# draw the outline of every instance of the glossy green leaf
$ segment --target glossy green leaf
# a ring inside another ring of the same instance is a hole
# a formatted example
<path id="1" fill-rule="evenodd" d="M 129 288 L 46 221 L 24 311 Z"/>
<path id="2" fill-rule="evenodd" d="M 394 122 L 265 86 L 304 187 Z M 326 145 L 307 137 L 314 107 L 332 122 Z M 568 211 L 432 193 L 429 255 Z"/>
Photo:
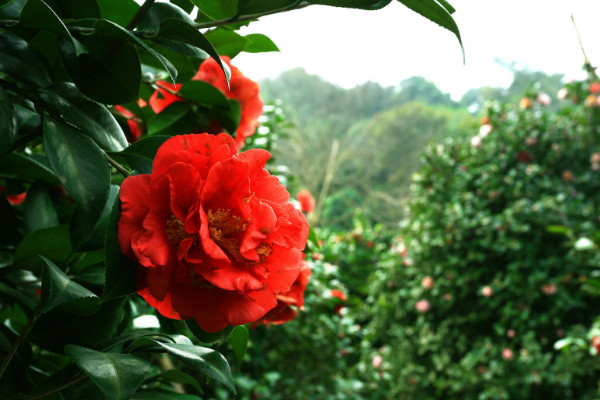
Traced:
<path id="1" fill-rule="evenodd" d="M 26 1 L 27 0 L 10 0 L 6 1 L 3 1 L 3 3 L 0 7 L 0 17 L 4 18 L 13 19 L 18 18 Z"/>
<path id="2" fill-rule="evenodd" d="M 63 38 L 71 38 L 71 35 L 65 25 L 55 12 L 42 0 L 27 0 L 19 16 L 19 26 L 52 32 Z"/>
<path id="3" fill-rule="evenodd" d="M 361 9 L 368 10 L 377 10 L 382 8 L 388 5 L 392 0 L 346 0 L 342 1 L 338 0 L 308 0 L 309 3 L 314 4 L 318 4 L 338 7 L 349 8 Z"/>
<path id="4" fill-rule="evenodd" d="M 143 41 L 136 36 L 130 31 L 125 29 L 117 24 L 106 20 L 98 20 L 94 26 L 95 33 L 94 36 L 100 36 L 98 37 L 107 36 L 125 42 L 140 48 L 148 52 L 160 62 L 171 77 L 175 84 L 177 77 L 177 71 L 169 61 L 159 53 L 155 51 Z"/>
<path id="5" fill-rule="evenodd" d="M 398 0 L 408 8 L 455 34 L 463 51 L 463 59 L 464 57 L 464 49 L 462 43 L 462 41 L 458 27 L 455 22 L 450 13 L 454 10 L 446 1 L 441 5 L 438 0 Z"/>
<path id="6" fill-rule="evenodd" d="M 0 52 L 2 55 L 0 58 L 0 71 L 1 71 L 16 79 L 20 80 L 30 85 L 38 87 L 44 87 L 50 85 L 51 81 L 50 75 L 44 59 L 26 41 L 13 34 L 6 32 L 0 32 Z"/>
<path id="7" fill-rule="evenodd" d="M 246 353 L 248 347 L 249 335 L 249 331 L 245 326 L 241 325 L 235 327 L 228 339 L 227 339 L 233 349 L 236 356 L 238 368 L 239 369 L 242 362 L 243 358 Z"/>
<path id="8" fill-rule="evenodd" d="M 59 225 L 58 215 L 50 194 L 48 185 L 38 181 L 29 187 L 26 198 L 23 204 L 24 208 L 23 217 L 23 228 L 27 234 L 38 229 L 49 228 L 54 227 Z"/>
<path id="9" fill-rule="evenodd" d="M 60 226 L 35 230 L 26 236 L 16 249 L 14 261 L 18 262 L 37 257 L 39 255 L 43 256 L 56 263 L 61 264 L 65 262 L 71 253 L 71 245 L 68 225 L 58 225 Z"/>
<path id="10" fill-rule="evenodd" d="M 205 37 L 211 42 L 219 54 L 228 56 L 232 58 L 234 57 L 244 50 L 250 44 L 250 40 L 231 30 L 221 28 L 208 32 Z"/>
<path id="11" fill-rule="evenodd" d="M 280 51 L 274 42 L 268 37 L 262 34 L 250 34 L 243 37 L 250 42 L 244 49 L 245 52 L 253 53 L 266 52 L 276 52 Z"/>
<path id="12" fill-rule="evenodd" d="M 72 229 L 81 234 L 76 239 L 82 241 L 86 239 L 85 234 L 89 237 L 104 207 L 110 188 L 110 170 L 102 150 L 90 139 L 71 127 L 46 117 L 43 123 L 44 147 L 50 164 L 69 194 L 75 201 L 76 205 L 75 212 L 71 223 Z"/>
<path id="13" fill-rule="evenodd" d="M 13 152 L 2 157 L 0 157 L 0 173 L 5 176 L 24 181 L 31 181 L 40 180 L 53 185 L 58 185 L 60 182 L 49 166 L 37 159 L 20 153 Z"/>
<path id="14" fill-rule="evenodd" d="M 169 382 L 175 382 L 179 383 L 186 384 L 193 386 L 197 391 L 202 392 L 202 388 L 196 379 L 190 375 L 181 371 L 177 369 L 172 369 L 166 371 L 159 375 L 158 379 Z"/>
<path id="15" fill-rule="evenodd" d="M 44 349 L 62 354 L 66 345 L 71 344 L 87 347 L 94 347 L 120 334 L 119 326 L 124 314 L 123 306 L 126 298 L 118 299 L 102 303 L 99 310 L 92 315 L 75 317 L 71 314 L 57 308 L 47 313 L 42 314 L 32 329 L 29 337 L 31 341 Z"/>
<path id="16" fill-rule="evenodd" d="M 40 96 L 52 109 L 61 114 L 64 119 L 78 128 L 86 135 L 95 141 L 101 148 L 112 151 L 120 151 L 127 147 L 127 140 L 121 128 L 112 114 L 108 111 L 106 107 L 91 100 L 84 96 L 76 87 L 73 83 L 65 82 L 53 86 L 40 91 Z"/>
<path id="17" fill-rule="evenodd" d="M 74 361 L 102 391 L 110 400 L 128 399 L 133 395 L 149 371 L 152 364 L 147 360 L 136 356 L 127 354 L 113 353 L 104 353 L 74 345 L 68 345 L 65 349 L 66 354 L 70 356 Z"/>
<path id="18" fill-rule="evenodd" d="M 13 208 L 4 196 L 0 196 L 0 219 L 2 222 L 2 229 L 0 229 L 0 245 L 4 245 L 13 244 L 17 243 L 20 239 L 19 226 L 19 222 L 16 216 L 15 212 Z"/>
<path id="19" fill-rule="evenodd" d="M 127 26 L 141 6 L 133 0 L 96 0 L 99 7 L 102 19 L 109 20 L 118 24 L 124 27 Z"/>
<path id="20" fill-rule="evenodd" d="M 82 315 L 89 315 L 94 313 L 99 309 L 98 298 L 95 294 L 84 287 L 73 281 L 57 266 L 47 258 L 40 256 L 43 262 L 42 295 L 42 301 L 44 305 L 42 312 L 46 313 L 59 306 L 65 311 L 73 314 Z"/>
<path id="21" fill-rule="evenodd" d="M 156 341 L 156 344 L 178 359 L 185 365 L 198 371 L 222 383 L 235 393 L 235 389 L 229 365 L 223 355 L 212 349 L 188 344 L 170 343 L 164 343 Z"/>
<path id="22" fill-rule="evenodd" d="M 219 1 L 207 0 L 190 0 L 199 10 L 201 12 L 209 17 L 214 20 L 222 20 L 231 18 L 237 16 L 238 6 L 238 0 L 223 0 Z"/>
<path id="23" fill-rule="evenodd" d="M 106 270 L 105 284 L 101 300 L 105 301 L 130 294 L 136 292 L 136 278 L 137 264 L 126 257 L 121 250 L 118 238 L 118 233 L 117 224 L 120 217 L 120 201 L 117 197 L 114 202 L 107 226 L 104 250 Z"/>
<path id="24" fill-rule="evenodd" d="M 162 21 L 168 18 L 174 18 L 182 20 L 189 24 L 193 24 L 194 22 L 187 13 L 175 4 L 163 2 L 154 2 L 151 6 L 142 20 L 138 25 L 138 29 L 156 29 L 160 27 Z"/>
<path id="25" fill-rule="evenodd" d="M 233 134 L 237 129 L 239 125 L 241 117 L 241 107 L 238 101 L 234 99 L 229 99 L 230 110 L 226 110 L 216 109 L 213 111 L 219 121 L 227 131 Z"/>
<path id="26" fill-rule="evenodd" d="M 228 99 L 223 92 L 212 85 L 203 81 L 190 81 L 183 85 L 178 93 L 184 98 L 192 101 L 205 107 L 211 108 L 215 107 L 227 110 L 231 107 Z"/>
<path id="27" fill-rule="evenodd" d="M 69 41 L 61 41 L 59 45 L 68 73 L 80 91 L 91 99 L 104 104 L 121 104 L 138 100 L 141 77 L 141 68 L 138 53 L 134 46 L 115 38 L 108 39 L 104 37 L 93 36 L 80 38 L 90 53 L 77 55 L 75 47 Z"/>
<path id="28" fill-rule="evenodd" d="M 187 56 L 194 58 L 203 60 L 209 58 L 209 54 L 205 51 L 195 46 L 184 43 L 177 41 L 165 39 L 158 37 L 154 37 L 150 39 L 159 46 L 165 47 L 174 52 Z"/>
<path id="29" fill-rule="evenodd" d="M 201 343 L 209 345 L 210 344 L 217 344 L 224 343 L 232 332 L 234 328 L 233 326 L 228 326 L 222 330 L 218 332 L 207 332 L 202 329 L 198 325 L 195 320 L 185 320 L 185 324 L 192 333 Z"/>
<path id="30" fill-rule="evenodd" d="M 217 51 L 209 40 L 191 24 L 179 19 L 173 18 L 168 18 L 161 23 L 158 37 L 166 39 L 177 41 L 195 46 L 208 53 L 212 58 L 216 60 L 224 72 L 227 80 L 229 82 L 231 72 L 228 66 L 222 62 Z"/>
<path id="31" fill-rule="evenodd" d="M 0 282 L 0 298 L 3 298 L 5 303 L 12 304 L 15 302 L 23 307 L 25 311 L 30 312 L 34 310 L 37 306 L 37 301 L 26 295 L 22 291 L 18 290 L 13 287 L 2 282 Z"/>
<path id="32" fill-rule="evenodd" d="M 41 130 L 41 118 L 39 114 L 35 112 L 30 109 L 17 104 L 13 104 L 17 121 L 17 128 L 18 134 L 22 136 L 31 134 L 37 129 Z"/>
<path id="33" fill-rule="evenodd" d="M 261 14 L 267 12 L 276 10 L 292 8 L 301 2 L 300 0 L 238 0 L 238 11 L 240 15 L 250 15 Z"/>
<path id="34" fill-rule="evenodd" d="M 178 121 L 180 119 L 184 117 L 190 110 L 189 104 L 182 102 L 177 102 L 172 104 L 158 114 L 149 119 L 148 124 L 148 134 L 153 135 L 161 132 Z"/>
<path id="35" fill-rule="evenodd" d="M 111 184 L 108 197 L 102 212 L 91 235 L 87 240 L 77 247 L 79 251 L 91 251 L 93 250 L 104 249 L 106 232 L 109 220 L 113 207 L 114 203 L 118 196 L 119 192 L 119 186 Z M 103 274 L 101 285 L 104 285 L 104 276 Z"/>
<path id="36" fill-rule="evenodd" d="M 17 131 L 17 117 L 11 101 L 6 92 L 0 87 L 0 126 L 2 126 L 2 130 L 0 132 L 0 156 L 8 153 L 11 149 L 16 139 Z"/>
<path id="37" fill-rule="evenodd" d="M 97 0 L 45 0 L 45 1 L 61 19 L 73 19 L 96 18 L 100 18 L 100 9 L 96 1 Z"/>
<path id="38" fill-rule="evenodd" d="M 189 14 L 191 13 L 194 7 L 194 4 L 189 0 L 169 0 L 169 2 L 176 5 L 184 11 Z"/>
<path id="39" fill-rule="evenodd" d="M 58 45 L 58 41 L 59 39 L 56 34 L 45 31 L 39 31 L 28 43 L 45 58 L 45 64 L 49 66 L 49 71 L 53 82 L 66 82 L 71 80 L 67 72 L 60 53 Z"/>

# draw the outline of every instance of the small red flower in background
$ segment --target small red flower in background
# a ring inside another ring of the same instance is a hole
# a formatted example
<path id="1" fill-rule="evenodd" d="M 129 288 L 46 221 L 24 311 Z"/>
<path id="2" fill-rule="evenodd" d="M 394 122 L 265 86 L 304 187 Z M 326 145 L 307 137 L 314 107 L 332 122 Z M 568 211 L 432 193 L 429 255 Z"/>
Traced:
<path id="1" fill-rule="evenodd" d="M 423 313 L 427 313 L 430 309 L 430 305 L 429 301 L 422 299 L 424 300 L 420 300 L 415 304 L 415 308 L 416 308 L 418 312 Z"/>
<path id="2" fill-rule="evenodd" d="M 504 348 L 502 351 L 502 358 L 507 361 L 511 361 L 513 358 L 513 354 L 512 350 L 508 348 Z"/>
<path id="3" fill-rule="evenodd" d="M 278 305 L 278 295 L 288 293 L 300 274 L 303 250 L 308 237 L 308 225 L 304 216 L 289 201 L 289 194 L 276 178 L 263 169 L 270 155 L 266 150 L 254 149 L 238 154 L 231 136 L 223 133 L 216 136 L 204 133 L 176 136 L 166 141 L 158 150 L 153 163 L 153 173 L 127 177 L 120 188 L 121 215 L 118 225 L 118 235 L 120 246 L 125 255 L 138 263 L 137 289 L 139 294 L 164 316 L 174 319 L 194 319 L 204 331 L 216 332 L 230 325 L 238 325 L 256 321 Z"/>
<path id="4" fill-rule="evenodd" d="M 344 302 L 347 301 L 347 297 L 345 293 L 342 291 L 337 289 L 334 289 L 330 290 L 330 296 L 333 297 L 338 298 L 342 301 Z"/>
<path id="5" fill-rule="evenodd" d="M 178 92 L 181 88 L 183 84 L 175 84 L 165 81 L 160 80 L 156 82 L 157 89 L 150 97 L 148 102 L 152 110 L 157 114 L 163 111 L 167 107 L 173 103 L 180 101 L 183 101 L 183 99 L 172 92 Z"/>
<path id="6" fill-rule="evenodd" d="M 22 193 L 11 195 L 6 195 L 6 198 L 8 202 L 12 205 L 19 205 L 23 203 L 26 197 L 27 192 L 22 192 Z M 6 186 L 0 186 L 0 193 L 2 193 L 6 190 Z"/>
<path id="7" fill-rule="evenodd" d="M 524 151 L 522 151 L 518 153 L 517 158 L 519 162 L 526 163 L 533 161 L 533 157 L 528 153 Z"/>
<path id="8" fill-rule="evenodd" d="M 127 140 L 131 143 L 136 142 L 141 136 L 143 132 L 143 126 L 142 121 L 129 110 L 120 105 L 117 105 L 113 108 L 118 112 L 125 118 L 126 118 L 127 122 L 131 135 L 127 135 Z"/>
<path id="9" fill-rule="evenodd" d="M 315 201 L 310 192 L 309 191 L 304 189 L 304 190 L 299 191 L 296 196 L 296 198 L 298 201 L 300 205 L 301 210 L 304 212 L 309 213 L 313 211 L 315 206 Z"/>
<path id="10" fill-rule="evenodd" d="M 589 92 L 595 94 L 596 94 L 600 93 L 600 83 L 598 82 L 594 82 L 590 84 L 589 88 Z"/>
<path id="11" fill-rule="evenodd" d="M 303 310 L 304 298 L 304 293 L 312 272 L 307 262 L 303 262 L 299 275 L 289 291 L 285 293 L 277 295 L 277 306 L 271 310 L 258 321 L 252 324 L 253 328 L 262 323 L 267 325 L 272 324 L 278 325 L 289 321 L 297 317 L 298 309 Z"/>
<path id="12" fill-rule="evenodd" d="M 596 335 L 592 337 L 591 342 L 591 346 L 596 350 L 596 354 L 600 354 L 600 337 Z"/>

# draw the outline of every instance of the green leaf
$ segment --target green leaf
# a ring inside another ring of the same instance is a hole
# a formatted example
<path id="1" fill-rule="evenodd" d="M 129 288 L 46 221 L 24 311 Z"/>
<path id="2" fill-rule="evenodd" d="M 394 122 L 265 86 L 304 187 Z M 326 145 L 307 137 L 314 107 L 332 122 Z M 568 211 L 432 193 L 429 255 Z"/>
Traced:
<path id="1" fill-rule="evenodd" d="M 15 212 L 13 208 L 4 196 L 0 196 L 0 219 L 2 222 L 2 229 L 0 229 L 0 245 L 13 244 L 17 243 L 20 239 L 19 226 L 19 222 L 16 216 Z"/>
<path id="2" fill-rule="evenodd" d="M 392 0 L 346 0 L 342 1 L 338 0 L 308 0 L 309 3 L 314 4 L 318 4 L 339 7 L 348 8 L 352 8 L 368 10 L 377 10 L 382 8 L 388 5 Z"/>
<path id="3" fill-rule="evenodd" d="M 171 77 L 174 84 L 177 78 L 177 71 L 171 63 L 163 56 L 151 48 L 143 41 L 137 37 L 130 31 L 110 21 L 104 20 L 98 20 L 93 27 L 95 31 L 94 36 L 107 36 L 138 47 L 148 52 L 162 64 Z"/>
<path id="4" fill-rule="evenodd" d="M 316 231 L 311 227 L 309 227 L 309 232 L 308 241 L 315 245 L 318 248 L 320 248 L 319 241 Z"/>
<path id="5" fill-rule="evenodd" d="M 112 151 L 119 151 L 125 149 L 128 145 L 127 140 L 120 126 L 112 114 L 108 111 L 106 107 L 89 99 L 82 94 L 73 83 L 65 82 L 53 86 L 40 91 L 40 96 L 52 109 L 61 114 L 65 120 L 78 128 L 86 135 L 95 141 L 101 148 Z"/>
<path id="6" fill-rule="evenodd" d="M 49 228 L 54 227 L 59 225 L 58 216 L 47 185 L 41 182 L 37 182 L 29 187 L 26 198 L 24 202 L 23 225 L 25 232 L 29 233 L 38 229 Z"/>
<path id="7" fill-rule="evenodd" d="M 165 109 L 148 120 L 148 134 L 153 135 L 163 131 L 167 128 L 175 123 L 186 115 L 190 110 L 189 104 L 182 102 L 177 102 L 170 105 Z"/>
<path id="8" fill-rule="evenodd" d="M 62 354 L 66 345 L 71 344 L 88 347 L 94 347 L 120 334 L 118 327 L 124 315 L 123 307 L 126 297 L 102 303 L 98 312 L 88 316 L 80 316 L 76 318 L 71 314 L 57 308 L 41 315 L 37 322 L 32 329 L 29 337 L 32 342 L 47 350 Z"/>
<path id="9" fill-rule="evenodd" d="M 102 19 L 109 20 L 118 24 L 124 27 L 130 22 L 139 9 L 141 7 L 133 0 L 96 0 L 99 7 Z"/>
<path id="10" fill-rule="evenodd" d="M 170 343 L 164 343 L 156 341 L 157 344 L 169 353 L 180 360 L 184 364 L 222 383 L 226 386 L 234 393 L 236 393 L 230 368 L 225 358 L 219 353 L 212 349 L 188 344 Z"/>
<path id="11" fill-rule="evenodd" d="M 245 52 L 253 53 L 266 52 L 276 52 L 280 51 L 273 41 L 268 37 L 262 34 L 250 34 L 245 36 L 245 39 L 249 41 L 248 45 L 244 49 Z"/>
<path id="12" fill-rule="evenodd" d="M 199 10 L 201 12 L 209 17 L 214 20 L 219 20 L 228 19 L 236 16 L 238 9 L 238 0 L 223 0 L 219 1 L 209 0 L 190 0 Z"/>
<path id="13" fill-rule="evenodd" d="M 177 369 L 172 369 L 164 372 L 158 376 L 158 379 L 163 380 L 169 382 L 174 382 L 186 384 L 193 386 L 196 390 L 202 393 L 202 388 L 196 379 L 190 375 L 183 372 Z"/>
<path id="14" fill-rule="evenodd" d="M 16 262 L 24 261 L 31 258 L 35 258 L 39 255 L 46 257 L 56 263 L 61 264 L 65 262 L 71 253 L 71 245 L 68 225 L 58 225 L 60 226 L 35 230 L 26 236 L 16 249 L 14 260 Z"/>
<path id="15" fill-rule="evenodd" d="M 191 81 L 184 84 L 181 88 L 178 94 L 185 99 L 190 100 L 205 107 L 211 108 L 214 107 L 229 110 L 230 106 L 228 99 L 223 92 L 207 82 L 201 81 Z"/>
<path id="16" fill-rule="evenodd" d="M 73 19 L 96 18 L 100 18 L 100 9 L 96 1 L 97 0 L 46 0 L 46 3 L 59 15 L 61 19 Z"/>
<path id="17" fill-rule="evenodd" d="M 46 313 L 58 306 L 63 310 L 70 313 L 80 315 L 89 315 L 95 313 L 99 308 L 98 298 L 95 294 L 84 287 L 74 282 L 50 260 L 42 256 L 40 256 L 44 264 L 42 283 L 42 301 L 44 305 L 42 312 Z"/>
<path id="18" fill-rule="evenodd" d="M 241 107 L 238 101 L 234 99 L 228 99 L 230 110 L 226 110 L 216 109 L 213 111 L 215 115 L 223 126 L 227 131 L 233 134 L 237 129 L 239 125 L 241 118 Z"/>
<path id="19" fill-rule="evenodd" d="M 24 136 L 32 133 L 37 129 L 41 127 L 41 118 L 39 114 L 35 112 L 28 108 L 23 107 L 17 104 L 13 105 L 17 119 L 17 128 L 19 135 Z"/>
<path id="20" fill-rule="evenodd" d="M 95 226 L 92 235 L 77 249 L 80 251 L 89 251 L 101 249 L 104 250 L 106 232 L 113 206 L 113 205 L 119 194 L 119 186 L 111 184 L 108 197 L 102 212 Z M 103 273 L 101 286 L 104 284 L 104 275 Z"/>
<path id="21" fill-rule="evenodd" d="M 570 229 L 564 226 L 558 225 L 551 225 L 546 227 L 546 230 L 550 233 L 566 235 L 570 233 L 571 231 Z"/>
<path id="22" fill-rule="evenodd" d="M 79 233 L 74 239 L 78 242 L 82 242 L 90 236 L 103 209 L 110 189 L 110 170 L 103 153 L 93 141 L 68 125 L 55 121 L 49 117 L 44 117 L 44 147 L 51 166 L 69 194 L 76 201 L 75 213 L 71 222 L 72 232 Z"/>
<path id="23" fill-rule="evenodd" d="M 158 149 L 165 141 L 172 136 L 164 136 L 157 135 L 153 136 L 149 136 L 132 144 L 127 148 L 121 152 L 110 154 L 116 156 L 123 158 L 131 168 L 136 170 L 141 173 L 148 174 L 152 172 L 152 166 L 154 157 Z"/>
<path id="24" fill-rule="evenodd" d="M 207 332 L 200 328 L 195 320 L 185 320 L 185 324 L 192 333 L 201 343 L 209 345 L 210 344 L 219 344 L 225 342 L 235 327 L 231 326 L 228 326 L 222 330 L 217 332 Z"/>
<path id="25" fill-rule="evenodd" d="M 439 0 L 398 0 L 407 7 L 417 13 L 455 34 L 460 44 L 463 54 L 463 60 L 464 58 L 464 49 L 458 27 L 455 22 L 450 13 L 454 11 L 454 10 L 445 0 L 441 6 Z"/>
<path id="26" fill-rule="evenodd" d="M 2 126 L 2 130 L 0 133 L 0 156 L 8 153 L 11 149 L 16 139 L 17 129 L 17 119 L 15 111 L 12 105 L 12 101 L 1 87 L 0 90 L 0 126 Z"/>
<path id="27" fill-rule="evenodd" d="M 120 217 L 120 199 L 117 197 L 114 202 L 107 226 L 104 250 L 105 254 L 106 275 L 104 288 L 101 300 L 105 301 L 127 295 L 136 292 L 135 284 L 136 278 L 137 264 L 129 259 L 122 253 L 118 239 L 118 233 L 117 224 Z"/>
<path id="28" fill-rule="evenodd" d="M 231 345 L 233 349 L 236 356 L 238 369 L 240 368 L 242 361 L 247 349 L 248 345 L 249 337 L 249 331 L 245 326 L 241 325 L 240 326 L 236 326 L 227 340 Z"/>
<path id="29" fill-rule="evenodd" d="M 184 11 L 189 14 L 191 13 L 194 7 L 194 4 L 189 0 L 169 0 L 170 2 L 171 3 L 176 5 Z"/>
<path id="30" fill-rule="evenodd" d="M 51 80 L 45 61 L 36 50 L 31 47 L 29 43 L 15 35 L 7 32 L 0 32 L 0 52 L 2 55 L 0 58 L 0 71 L 5 73 L 14 78 L 33 86 L 40 87 L 50 86 Z"/>
<path id="31" fill-rule="evenodd" d="M 300 0 L 270 0 L 266 1 L 264 0 L 260 1 L 254 0 L 238 0 L 238 11 L 240 15 L 248 15 L 261 14 L 267 12 L 286 8 L 285 9 L 291 8 L 301 2 Z"/>
<path id="32" fill-rule="evenodd" d="M 18 18 L 26 1 L 27 0 L 8 0 L 3 2 L 2 6 L 0 6 L 0 17 L 4 18 L 13 19 Z"/>
<path id="33" fill-rule="evenodd" d="M 78 88 L 88 97 L 103 104 L 121 104 L 138 100 L 141 78 L 141 67 L 137 50 L 130 44 L 114 38 L 109 39 L 93 35 L 82 37 L 81 41 L 89 52 L 77 55 L 76 50 L 72 43 L 67 41 L 60 41 L 59 45 L 65 65 L 70 76 Z"/>
<path id="34" fill-rule="evenodd" d="M 5 176 L 24 181 L 30 181 L 41 180 L 52 185 L 58 185 L 60 182 L 51 169 L 44 163 L 31 157 L 18 153 L 14 152 L 0 158 L 0 172 Z"/>
<path id="35" fill-rule="evenodd" d="M 71 35 L 63 22 L 49 6 L 42 0 L 27 0 L 19 16 L 19 26 L 52 32 L 63 38 L 71 38 Z"/>
<path id="36" fill-rule="evenodd" d="M 231 76 L 231 72 L 228 66 L 222 62 L 217 51 L 209 40 L 191 24 L 179 19 L 173 18 L 169 18 L 161 22 L 159 33 L 159 37 L 166 39 L 177 41 L 195 46 L 202 50 L 207 52 L 217 62 L 224 72 L 228 83 Z"/>
<path id="37" fill-rule="evenodd" d="M 127 354 L 113 353 L 104 353 L 74 345 L 67 345 L 65 351 L 74 361 L 102 391 L 106 395 L 108 399 L 128 399 L 133 395 L 147 374 L 150 370 L 151 364 L 148 360 L 135 356 Z"/>
<path id="38" fill-rule="evenodd" d="M 182 20 L 189 24 L 194 24 L 194 22 L 186 12 L 176 5 L 174 4 L 162 2 L 156 2 L 151 5 L 144 17 L 138 25 L 138 29 L 156 29 L 160 27 L 162 21 L 168 18 L 174 18 Z"/>
<path id="39" fill-rule="evenodd" d="M 250 40 L 233 31 L 226 29 L 220 28 L 206 33 L 206 38 L 211 42 L 219 54 L 228 56 L 232 58 L 234 57 L 244 50 L 250 44 Z"/>

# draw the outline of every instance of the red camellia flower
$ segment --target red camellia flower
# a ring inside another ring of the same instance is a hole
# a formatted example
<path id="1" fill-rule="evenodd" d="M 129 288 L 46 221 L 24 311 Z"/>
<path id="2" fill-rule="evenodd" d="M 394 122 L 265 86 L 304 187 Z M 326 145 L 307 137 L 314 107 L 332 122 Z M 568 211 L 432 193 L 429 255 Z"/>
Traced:
<path id="1" fill-rule="evenodd" d="M 303 250 L 308 236 L 308 225 L 304 216 L 289 201 L 289 193 L 276 177 L 270 175 L 264 167 L 271 154 L 264 150 L 256 149 L 237 154 L 233 139 L 227 134 L 212 135 L 204 133 L 176 136 L 166 141 L 158 150 L 153 163 L 153 173 L 127 177 L 120 188 L 121 214 L 118 226 L 118 237 L 121 248 L 125 255 L 139 264 L 137 283 L 138 293 L 164 316 L 175 319 L 194 319 L 204 331 L 216 332 L 230 325 L 238 325 L 256 321 L 277 306 L 278 295 L 288 293 L 300 273 Z"/>
<path id="2" fill-rule="evenodd" d="M 345 293 L 342 291 L 337 289 L 333 289 L 331 290 L 330 291 L 330 296 L 333 297 L 339 298 L 342 301 L 347 301 L 347 297 Z"/>
<path id="3" fill-rule="evenodd" d="M 241 117 L 239 125 L 236 132 L 235 143 L 237 150 L 242 147 L 246 138 L 253 135 L 259 123 L 258 118 L 262 115 L 264 102 L 259 98 L 259 85 L 242 74 L 239 69 L 232 65 L 228 56 L 221 56 L 222 61 L 228 65 L 231 71 L 231 75 L 228 89 L 225 75 L 218 63 L 210 57 L 202 62 L 197 73 L 191 78 L 209 83 L 221 91 L 227 98 L 236 100 L 240 103 Z M 149 103 L 154 113 L 159 113 L 172 103 L 184 100 L 172 92 L 179 92 L 182 84 L 174 85 L 164 81 L 156 81 L 158 88 L 149 99 Z M 216 118 L 207 129 L 208 133 L 217 134 L 224 130 Z"/>
<path id="4" fill-rule="evenodd" d="M 289 321 L 295 318 L 299 309 L 302 310 L 304 302 L 304 293 L 312 272 L 307 262 L 303 262 L 299 275 L 289 291 L 285 293 L 277 295 L 277 306 L 270 311 L 258 321 L 253 324 L 252 327 L 256 326 L 262 322 L 267 325 L 271 324 L 281 324 Z"/>
<path id="5" fill-rule="evenodd" d="M 301 210 L 304 212 L 309 213 L 313 211 L 315 206 L 315 201 L 311 194 L 308 190 L 304 189 L 304 190 L 299 191 L 296 196 L 297 199 L 300 205 Z"/>
<path id="6" fill-rule="evenodd" d="M 157 114 L 163 111 L 163 110 L 174 102 L 183 101 L 183 99 L 172 92 L 178 92 L 181 88 L 183 84 L 174 84 L 164 81 L 160 80 L 156 82 L 157 89 L 151 96 L 148 101 L 151 108 Z"/>
<path id="7" fill-rule="evenodd" d="M 116 105 L 115 110 L 120 113 L 123 117 L 127 119 L 127 122 L 131 135 L 127 135 L 127 140 L 131 143 L 136 142 L 141 137 L 143 130 L 143 126 L 141 120 L 134 114 L 129 110 L 120 105 Z"/>
<path id="8" fill-rule="evenodd" d="M 6 195 L 6 198 L 8 202 L 12 205 L 19 205 L 23 203 L 26 197 L 27 192 L 22 192 L 22 193 L 10 195 Z M 0 193 L 4 192 L 7 188 L 4 186 L 0 186 Z"/>

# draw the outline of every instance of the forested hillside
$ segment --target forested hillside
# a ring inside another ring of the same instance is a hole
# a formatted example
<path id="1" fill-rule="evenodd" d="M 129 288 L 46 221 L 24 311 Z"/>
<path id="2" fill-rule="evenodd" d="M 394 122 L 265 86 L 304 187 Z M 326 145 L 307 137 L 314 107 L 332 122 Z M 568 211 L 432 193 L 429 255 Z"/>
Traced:
<path id="1" fill-rule="evenodd" d="M 316 206 L 311 222 L 347 228 L 356 209 L 360 209 L 371 222 L 379 222 L 389 226 L 396 226 L 403 216 L 407 190 L 411 176 L 418 168 L 420 155 L 427 142 L 434 138 L 465 135 L 478 125 L 477 111 L 489 100 L 514 100 L 530 87 L 554 96 L 562 84 L 562 75 L 546 75 L 540 72 L 514 71 L 514 81 L 508 89 L 487 87 L 469 90 L 460 101 L 455 101 L 434 84 L 421 77 L 412 77 L 403 81 L 396 87 L 384 87 L 372 81 L 347 90 L 299 68 L 285 72 L 276 78 L 261 82 L 261 94 L 268 103 L 280 99 L 285 114 L 295 125 L 274 149 L 275 156 L 282 160 L 298 178 L 299 187 L 308 189 L 315 196 Z"/>

